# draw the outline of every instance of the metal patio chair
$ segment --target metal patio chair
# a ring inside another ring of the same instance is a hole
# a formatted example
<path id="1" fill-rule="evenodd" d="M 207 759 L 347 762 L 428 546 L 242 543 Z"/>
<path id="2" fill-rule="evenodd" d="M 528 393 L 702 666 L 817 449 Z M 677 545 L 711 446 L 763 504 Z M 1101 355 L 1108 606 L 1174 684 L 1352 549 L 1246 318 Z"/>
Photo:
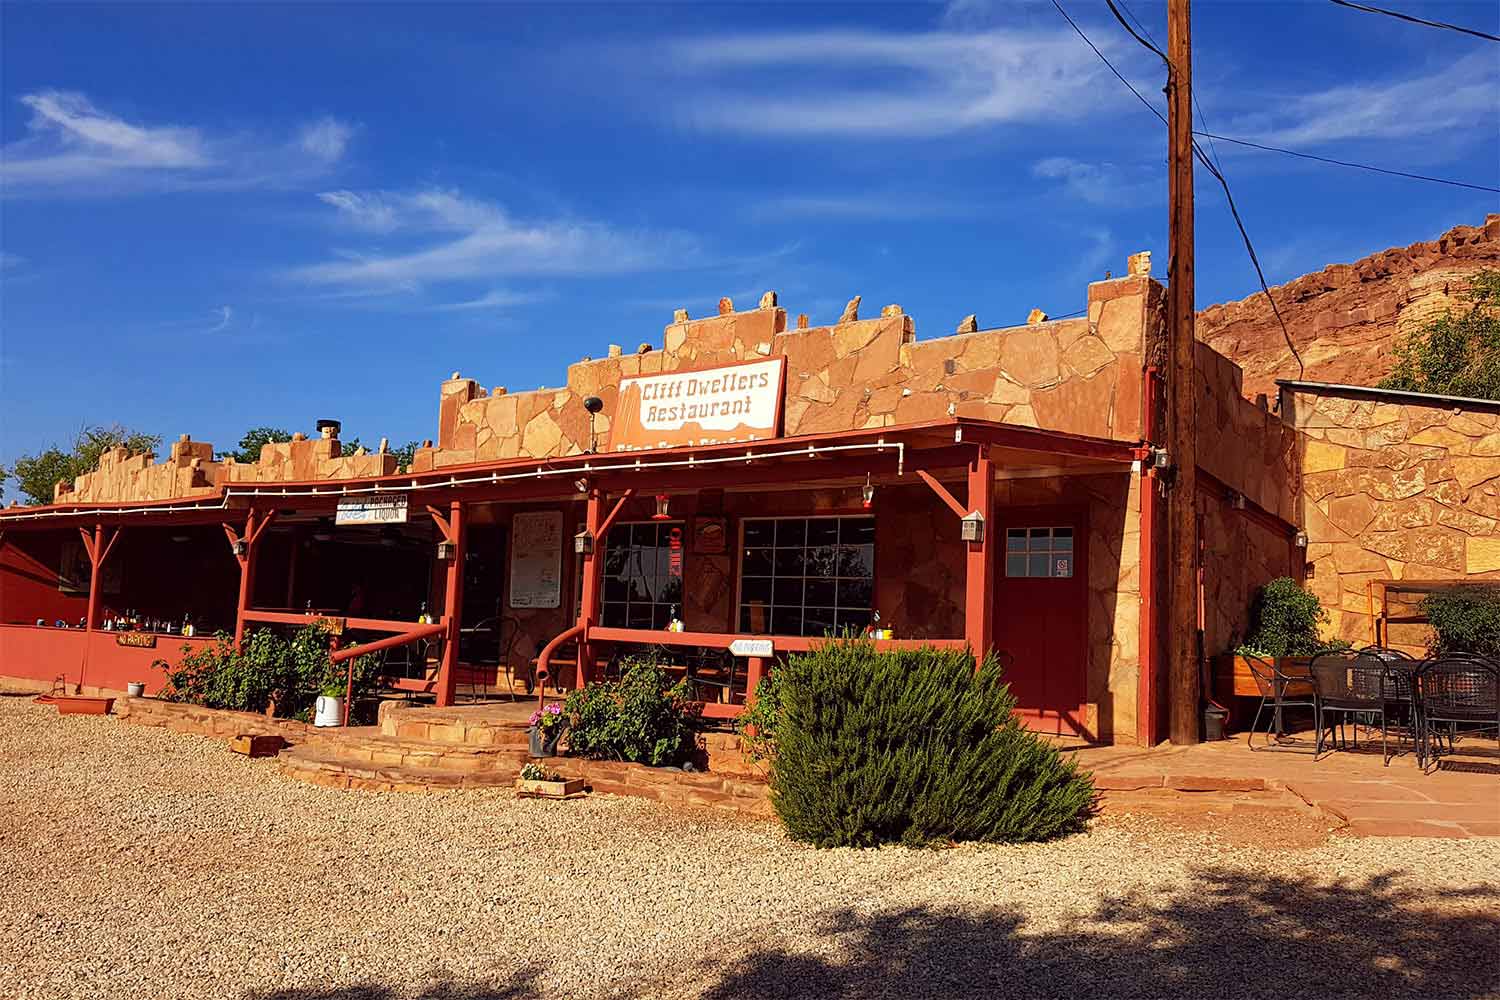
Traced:
<path id="1" fill-rule="evenodd" d="M 1420 759 L 1424 762 L 1442 751 L 1443 726 L 1448 732 L 1448 753 L 1453 751 L 1459 725 L 1483 732 L 1493 730 L 1500 742 L 1500 664 L 1486 657 L 1475 654 L 1446 654 L 1423 662 L 1416 675 L 1422 722 Z M 1435 736 L 1436 748 L 1431 745 Z"/>
<path id="2" fill-rule="evenodd" d="M 1415 747 L 1417 738 L 1415 710 L 1410 674 L 1401 663 L 1390 661 L 1373 651 L 1336 651 L 1319 654 L 1311 661 L 1310 670 L 1313 681 L 1317 730 L 1314 757 L 1322 754 L 1325 729 L 1334 729 L 1325 723 L 1329 714 L 1335 715 L 1340 735 L 1349 715 L 1364 716 L 1372 720 L 1379 718 L 1383 761 L 1387 767 L 1390 759 L 1389 736 L 1393 716 L 1399 719 L 1403 702 Z M 1355 719 L 1353 745 L 1357 750 L 1359 720 Z"/>
<path id="3" fill-rule="evenodd" d="M 1244 658 L 1262 698 L 1248 733 L 1247 745 L 1255 751 L 1253 740 L 1262 714 L 1269 708 L 1273 711 L 1268 723 L 1268 738 L 1274 728 L 1275 741 L 1279 743 L 1285 735 L 1284 709 L 1305 707 L 1313 710 L 1316 719 L 1316 701 L 1309 676 L 1285 674 L 1273 662 L 1253 655 L 1245 655 Z"/>
<path id="4" fill-rule="evenodd" d="M 739 669 L 740 660 L 726 649 L 718 649 L 707 647 L 697 647 L 685 651 L 684 659 L 686 679 L 695 696 L 701 696 L 700 688 L 710 688 L 716 694 L 722 691 L 722 701 L 727 702 L 731 700 Z"/>

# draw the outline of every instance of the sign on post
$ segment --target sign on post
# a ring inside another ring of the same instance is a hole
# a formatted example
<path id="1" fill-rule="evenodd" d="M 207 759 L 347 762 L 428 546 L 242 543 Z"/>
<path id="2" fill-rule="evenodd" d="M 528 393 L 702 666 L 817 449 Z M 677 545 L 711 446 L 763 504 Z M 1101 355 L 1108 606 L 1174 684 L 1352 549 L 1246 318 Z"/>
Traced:
<path id="1" fill-rule="evenodd" d="M 755 657 L 766 658 L 772 656 L 774 651 L 773 640 L 768 638 L 762 639 L 753 639 L 741 638 L 732 641 L 728 648 L 731 654 L 737 657 Z"/>
<path id="2" fill-rule="evenodd" d="M 773 438 L 779 435 L 783 396 L 785 357 L 777 357 L 697 371 L 680 371 L 622 379 L 612 425 L 608 451 L 628 451 L 753 441 Z"/>
<path id="3" fill-rule="evenodd" d="M 407 522 L 408 500 L 407 494 L 373 494 L 365 497 L 341 499 L 338 503 L 335 521 L 339 525 L 380 524 L 403 523 Z"/>

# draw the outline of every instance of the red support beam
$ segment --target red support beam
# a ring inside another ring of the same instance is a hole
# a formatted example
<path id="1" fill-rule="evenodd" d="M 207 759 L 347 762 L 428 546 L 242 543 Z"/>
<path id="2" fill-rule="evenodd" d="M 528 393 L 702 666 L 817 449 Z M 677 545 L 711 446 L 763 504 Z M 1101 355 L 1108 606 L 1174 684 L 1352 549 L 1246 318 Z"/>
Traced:
<path id="1" fill-rule="evenodd" d="M 1158 480 L 1148 460 L 1142 462 L 1149 468 L 1139 479 L 1139 509 L 1140 527 L 1139 560 L 1140 595 L 1138 646 L 1137 741 L 1142 745 L 1154 747 L 1161 739 L 1158 706 L 1159 627 L 1157 619 L 1163 598 L 1157 565 Z M 1143 440 L 1149 445 L 1157 440 L 1155 422 L 1159 376 L 1155 365 L 1145 368 L 1143 392 Z"/>
<path id="2" fill-rule="evenodd" d="M 587 631 L 595 625 L 599 612 L 601 575 L 604 553 L 605 533 L 618 515 L 633 491 L 627 491 L 606 516 L 604 512 L 606 494 L 597 487 L 589 490 L 585 510 L 585 529 L 593 540 L 590 551 L 583 555 L 581 564 L 582 584 L 578 618 L 579 634 L 575 686 L 581 690 L 587 683 L 592 654 Z"/>
<path id="3" fill-rule="evenodd" d="M 917 469 L 916 473 L 943 502 L 961 518 L 965 517 L 971 511 L 963 506 L 939 481 L 924 469 Z"/>
<path id="4" fill-rule="evenodd" d="M 452 556 L 445 569 L 444 625 L 448 626 L 436 682 L 436 703 L 439 708 L 453 704 L 456 689 L 464 567 L 466 548 L 466 534 L 464 530 L 464 504 L 454 501 L 450 506 L 444 534 L 453 547 Z"/>
<path id="5" fill-rule="evenodd" d="M 246 622 L 246 613 L 250 608 L 253 592 L 255 561 L 254 556 L 260 538 L 275 516 L 275 510 L 260 516 L 255 508 L 247 510 L 245 526 L 242 532 L 227 523 L 222 524 L 233 554 L 240 568 L 240 582 L 237 600 L 234 645 L 236 649 L 242 648 Z"/>
<path id="6" fill-rule="evenodd" d="M 998 544 L 993 514 L 994 472 L 993 463 L 986 452 L 982 451 L 970 462 L 968 469 L 968 492 L 969 510 L 979 512 L 983 518 L 982 541 L 967 543 L 965 618 L 966 639 L 976 658 L 976 668 L 994 644 L 994 619 L 993 606 L 995 583 L 995 563 Z"/>

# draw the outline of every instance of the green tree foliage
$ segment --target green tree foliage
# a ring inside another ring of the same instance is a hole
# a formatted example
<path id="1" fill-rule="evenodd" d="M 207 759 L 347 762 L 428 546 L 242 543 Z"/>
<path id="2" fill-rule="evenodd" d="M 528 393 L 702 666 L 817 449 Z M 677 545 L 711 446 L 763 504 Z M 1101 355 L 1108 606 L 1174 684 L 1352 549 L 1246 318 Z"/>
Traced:
<path id="1" fill-rule="evenodd" d="M 332 664 L 330 656 L 331 632 L 320 622 L 299 629 L 288 639 L 267 628 L 248 631 L 241 650 L 235 650 L 231 636 L 220 632 L 212 645 L 203 647 L 183 646 L 183 656 L 175 667 L 160 659 L 153 664 L 166 672 L 166 684 L 160 696 L 169 700 L 234 711 L 263 712 L 274 702 L 279 717 L 310 719 L 315 699 L 321 694 L 345 695 L 348 682 L 348 663 Z M 376 653 L 354 658 L 353 689 L 356 701 L 365 696 L 378 681 L 380 658 Z"/>
<path id="2" fill-rule="evenodd" d="M 1325 641 L 1320 636 L 1320 625 L 1328 621 L 1329 615 L 1315 595 L 1301 587 L 1291 577 L 1280 577 L 1261 587 L 1251 611 L 1253 624 L 1252 633 L 1237 652 L 1269 658 L 1312 656 L 1332 649 L 1347 648 L 1348 643 L 1341 640 Z"/>
<path id="3" fill-rule="evenodd" d="M 1390 375 L 1378 384 L 1381 388 L 1500 400 L 1500 270 L 1483 270 L 1474 275 L 1464 296 L 1469 308 L 1461 312 L 1450 311 L 1421 325 L 1395 346 L 1396 364 Z"/>
<path id="4" fill-rule="evenodd" d="M 1428 647 L 1430 656 L 1459 652 L 1477 653 L 1500 660 L 1500 586 L 1466 585 L 1433 592 L 1422 599 L 1421 610 L 1434 630 Z"/>
<path id="5" fill-rule="evenodd" d="M 162 437 L 132 430 L 120 424 L 83 427 L 66 450 L 53 445 L 33 455 L 20 455 L 9 469 L 0 468 L 0 487 L 5 487 L 12 478 L 23 499 L 32 504 L 44 504 L 53 502 L 55 484 L 61 481 L 71 482 L 79 476 L 97 468 L 100 457 L 107 450 L 122 445 L 134 454 L 154 451 L 161 446 Z"/>
<path id="6" fill-rule="evenodd" d="M 880 653 L 865 639 L 827 642 L 809 654 L 792 657 L 781 670 L 780 707 L 771 784 L 773 806 L 792 837 L 823 847 L 872 846 L 893 841 L 915 846 L 952 841 L 1035 841 L 1079 829 L 1094 800 L 1092 780 L 1041 738 L 1023 728 L 1013 713 L 1015 703 L 996 658 L 988 656 L 977 673 L 970 653 L 929 649 Z"/>
<path id="7" fill-rule="evenodd" d="M 574 691 L 567 697 L 564 710 L 571 720 L 567 738 L 569 752 L 586 758 L 630 761 L 657 767 L 675 764 L 694 749 L 693 719 L 688 707 L 689 693 L 685 680 L 673 684 L 665 670 L 652 659 L 627 660 L 619 682 L 596 682 Z"/>
<path id="8" fill-rule="evenodd" d="M 290 441 L 292 436 L 286 429 L 263 426 L 250 429 L 240 439 L 237 449 L 224 453 L 222 457 L 232 457 L 238 463 L 251 463 L 259 460 L 262 446 L 271 443 Z"/>

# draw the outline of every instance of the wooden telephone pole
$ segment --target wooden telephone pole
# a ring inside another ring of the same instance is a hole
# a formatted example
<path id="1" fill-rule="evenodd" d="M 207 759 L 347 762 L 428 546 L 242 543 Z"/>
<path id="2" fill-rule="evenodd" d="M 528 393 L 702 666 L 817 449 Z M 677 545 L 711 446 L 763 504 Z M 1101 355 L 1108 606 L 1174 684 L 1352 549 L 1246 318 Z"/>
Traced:
<path id="1" fill-rule="evenodd" d="M 1169 736 L 1173 744 L 1199 742 L 1201 685 L 1197 583 L 1196 440 L 1197 394 L 1195 365 L 1193 129 L 1191 81 L 1190 0 L 1168 0 L 1170 227 L 1168 371 L 1168 458 L 1176 473 L 1168 497 L 1168 622 Z"/>

